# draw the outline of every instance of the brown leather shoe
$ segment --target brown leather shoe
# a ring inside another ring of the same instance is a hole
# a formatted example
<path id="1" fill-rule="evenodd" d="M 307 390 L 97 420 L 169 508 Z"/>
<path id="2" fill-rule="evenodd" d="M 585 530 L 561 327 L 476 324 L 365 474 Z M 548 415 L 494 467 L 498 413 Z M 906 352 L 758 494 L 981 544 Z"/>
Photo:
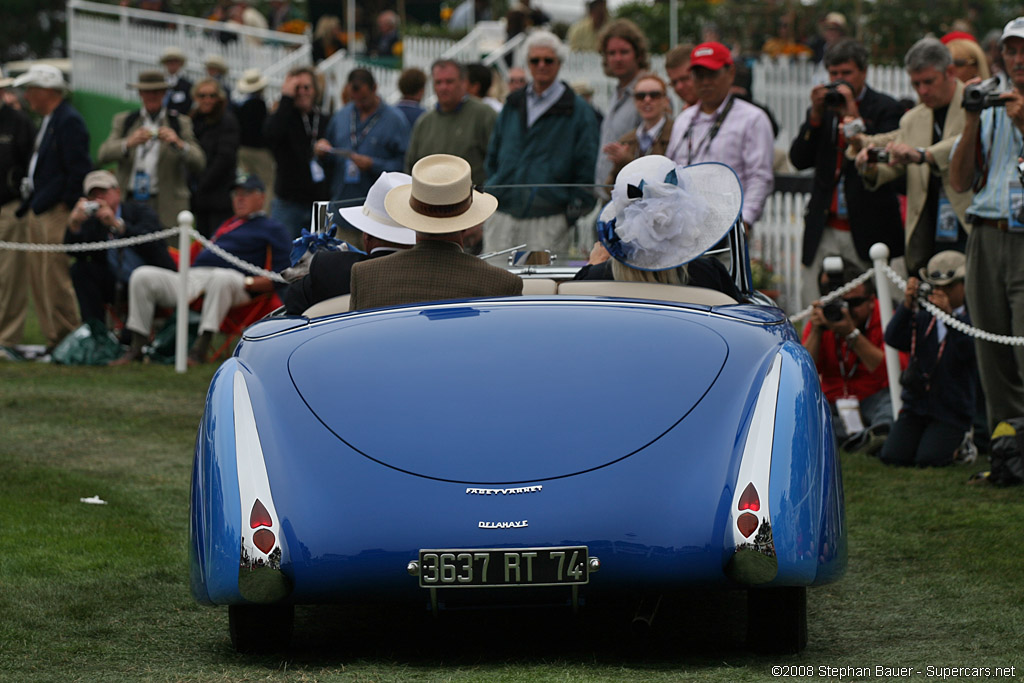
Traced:
<path id="1" fill-rule="evenodd" d="M 125 366 L 135 362 L 141 362 L 144 358 L 141 349 L 130 348 L 123 356 L 108 363 L 108 367 Z"/>

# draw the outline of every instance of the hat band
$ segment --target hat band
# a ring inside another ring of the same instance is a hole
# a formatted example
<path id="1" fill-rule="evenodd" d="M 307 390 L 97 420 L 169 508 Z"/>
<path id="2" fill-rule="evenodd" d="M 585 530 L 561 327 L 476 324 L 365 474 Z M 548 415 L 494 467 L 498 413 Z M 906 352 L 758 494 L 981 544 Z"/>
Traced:
<path id="1" fill-rule="evenodd" d="M 417 213 L 430 217 L 450 217 L 464 214 L 469 210 L 472 204 L 472 189 L 469 195 L 466 199 L 454 204 L 442 205 L 427 204 L 410 195 L 409 203 L 411 208 Z"/>

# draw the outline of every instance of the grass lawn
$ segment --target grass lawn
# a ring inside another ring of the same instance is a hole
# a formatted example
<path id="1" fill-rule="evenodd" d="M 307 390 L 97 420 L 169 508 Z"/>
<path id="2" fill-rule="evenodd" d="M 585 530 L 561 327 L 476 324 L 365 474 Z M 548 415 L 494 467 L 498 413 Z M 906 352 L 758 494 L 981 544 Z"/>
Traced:
<path id="1" fill-rule="evenodd" d="M 138 366 L 116 370 L 0 362 L 0 671 L 0 681 L 279 681 L 772 681 L 772 666 L 812 667 L 813 677 L 849 680 L 929 680 L 927 667 L 988 667 L 993 678 L 997 667 L 1016 667 L 1008 680 L 1024 680 L 1024 541 L 1016 528 L 1024 517 L 1024 489 L 998 490 L 967 486 L 964 480 L 981 465 L 933 470 L 893 470 L 863 456 L 843 456 L 851 559 L 847 576 L 838 583 L 808 592 L 810 645 L 801 656 L 755 657 L 743 649 L 744 617 L 742 594 L 685 596 L 664 605 L 650 632 L 636 633 L 617 611 L 518 615 L 478 613 L 443 618 L 331 607 L 298 608 L 294 649 L 280 656 L 248 657 L 233 653 L 228 639 L 226 609 L 197 606 L 189 595 L 187 581 L 188 492 L 193 441 L 212 367 L 179 375 L 167 366 Z M 889 677 L 875 667 L 910 667 L 923 673 Z M 85 505 L 78 500 L 96 494 L 109 505 Z M 842 670 L 838 667 L 870 667 L 870 673 Z"/>

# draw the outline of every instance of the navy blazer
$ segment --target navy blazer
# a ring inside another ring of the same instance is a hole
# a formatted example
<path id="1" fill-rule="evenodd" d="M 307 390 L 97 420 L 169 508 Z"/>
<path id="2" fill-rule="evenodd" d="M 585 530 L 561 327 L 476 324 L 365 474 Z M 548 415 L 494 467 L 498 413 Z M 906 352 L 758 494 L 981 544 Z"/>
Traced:
<path id="1" fill-rule="evenodd" d="M 803 265 L 810 267 L 823 233 L 830 209 L 833 192 L 837 182 L 835 176 L 837 157 L 842 151 L 837 149 L 838 130 L 836 112 L 826 109 L 821 124 L 815 127 L 805 120 L 790 149 L 790 160 L 797 169 L 815 168 L 813 190 L 805 215 L 802 256 Z M 889 246 L 891 258 L 904 255 L 904 237 L 896 184 L 890 183 L 873 192 L 866 190 L 852 160 L 843 156 L 842 166 L 846 201 L 853 240 L 859 256 L 866 261 L 870 261 L 869 250 L 872 244 L 882 241 Z M 904 111 L 901 105 L 891 97 L 866 87 L 858 108 L 869 135 L 895 130 Z"/>
<path id="2" fill-rule="evenodd" d="M 18 215 L 24 215 L 30 207 L 35 214 L 41 214 L 62 202 L 70 209 L 82 194 L 83 181 L 86 174 L 92 170 L 92 163 L 89 153 L 89 136 L 84 119 L 66 100 L 61 102 L 53 112 L 40 144 L 37 161 L 33 177 L 34 193 L 19 209 Z"/>

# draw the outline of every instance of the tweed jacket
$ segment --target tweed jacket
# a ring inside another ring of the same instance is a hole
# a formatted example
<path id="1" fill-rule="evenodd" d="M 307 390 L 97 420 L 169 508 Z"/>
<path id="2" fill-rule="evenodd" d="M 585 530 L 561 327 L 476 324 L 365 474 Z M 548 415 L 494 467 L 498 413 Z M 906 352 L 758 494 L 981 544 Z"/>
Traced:
<path id="1" fill-rule="evenodd" d="M 895 141 L 929 150 L 935 159 L 937 170 L 941 177 L 943 190 L 964 229 L 969 232 L 971 226 L 966 220 L 966 212 L 972 200 L 973 192 L 957 192 L 950 186 L 949 167 L 953 143 L 963 128 L 966 116 L 961 105 L 964 85 L 957 79 L 955 93 L 949 105 L 940 142 L 933 144 L 933 110 L 921 103 L 911 109 L 901 118 Z M 902 165 L 890 166 L 879 163 L 875 177 L 865 176 L 864 187 L 872 192 L 882 185 L 905 175 L 907 190 L 907 206 L 905 227 L 906 259 L 910 272 L 916 272 L 936 252 L 934 241 L 935 225 L 918 226 L 925 205 L 932 168 L 927 164 Z M 878 144 L 868 137 L 867 144 Z"/>
<path id="2" fill-rule="evenodd" d="M 621 164 L 615 163 L 605 183 L 610 185 L 614 185 L 616 177 L 621 170 L 627 163 L 640 157 L 639 145 L 636 128 L 621 137 L 618 142 L 627 146 L 628 161 Z M 667 116 L 658 138 L 652 144 L 646 155 L 665 155 L 670 141 L 673 127 L 673 117 Z"/>
<path id="3" fill-rule="evenodd" d="M 813 189 L 805 214 L 805 228 L 803 237 L 802 264 L 810 267 L 827 221 L 833 193 L 837 183 L 835 175 L 838 154 L 837 143 L 838 126 L 835 112 L 826 109 L 821 125 L 812 126 L 808 116 L 790 147 L 790 159 L 796 169 L 815 168 Z M 902 256 L 904 252 L 903 228 L 896 188 L 890 185 L 868 195 L 851 159 L 843 158 L 842 172 L 852 237 L 859 256 L 866 261 L 870 261 L 869 250 L 873 243 L 882 242 L 887 244 L 893 257 Z M 902 107 L 891 97 L 866 87 L 858 107 L 869 135 L 895 130 L 903 113 Z"/>
<path id="4" fill-rule="evenodd" d="M 366 260 L 352 265 L 350 310 L 369 309 L 428 301 L 480 297 L 517 296 L 522 293 L 522 280 L 517 276 L 463 252 L 461 246 L 455 243 L 436 240 L 423 240 L 410 249 L 398 252 L 384 258 Z"/>
<path id="5" fill-rule="evenodd" d="M 160 116 L 159 125 L 168 125 L 167 116 L 176 116 L 178 125 L 178 135 L 186 145 L 182 152 L 161 142 L 157 164 L 158 192 L 153 205 L 163 227 L 177 226 L 177 213 L 190 209 L 189 172 L 197 176 L 204 170 L 206 161 L 204 153 L 194 134 L 191 120 L 186 116 L 165 112 Z M 134 150 L 126 150 L 125 139 L 142 125 L 143 117 L 138 115 L 128 130 L 124 131 L 125 120 L 132 112 L 122 112 L 114 116 L 109 136 L 101 145 L 97 154 L 97 165 L 117 163 L 116 175 L 124 196 L 130 199 L 134 180 L 132 174 L 135 158 Z"/>

